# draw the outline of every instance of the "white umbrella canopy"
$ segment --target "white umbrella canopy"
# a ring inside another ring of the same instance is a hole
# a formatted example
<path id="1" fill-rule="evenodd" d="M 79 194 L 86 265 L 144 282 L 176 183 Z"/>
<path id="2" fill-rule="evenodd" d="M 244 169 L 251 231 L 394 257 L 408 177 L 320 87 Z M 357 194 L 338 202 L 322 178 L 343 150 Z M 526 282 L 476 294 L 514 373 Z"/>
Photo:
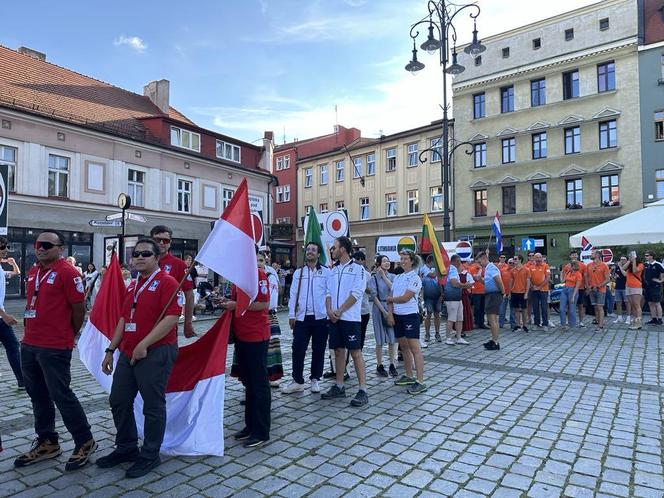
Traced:
<path id="1" fill-rule="evenodd" d="M 618 245 L 634 245 L 664 243 L 664 199 L 650 204 L 639 210 L 625 215 L 591 228 L 569 237 L 570 247 L 581 247 L 583 236 L 595 247 Z"/>

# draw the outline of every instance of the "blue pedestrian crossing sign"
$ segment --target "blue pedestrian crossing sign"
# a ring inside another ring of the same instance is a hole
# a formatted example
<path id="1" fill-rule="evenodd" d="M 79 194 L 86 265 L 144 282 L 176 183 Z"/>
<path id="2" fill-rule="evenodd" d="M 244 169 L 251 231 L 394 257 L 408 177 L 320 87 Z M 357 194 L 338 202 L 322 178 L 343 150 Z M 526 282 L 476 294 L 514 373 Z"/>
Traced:
<path id="1" fill-rule="evenodd" d="M 535 240 L 531 238 L 522 238 L 521 250 L 526 251 L 532 251 L 535 249 L 536 243 L 535 245 Z"/>

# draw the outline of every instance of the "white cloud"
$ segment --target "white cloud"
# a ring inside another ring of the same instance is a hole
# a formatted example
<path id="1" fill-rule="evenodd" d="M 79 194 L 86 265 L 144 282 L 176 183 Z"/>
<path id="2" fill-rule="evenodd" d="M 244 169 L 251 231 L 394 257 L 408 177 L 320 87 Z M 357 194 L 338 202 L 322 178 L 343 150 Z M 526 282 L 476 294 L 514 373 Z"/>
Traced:
<path id="1" fill-rule="evenodd" d="M 147 48 L 147 44 L 140 37 L 134 36 L 129 36 L 121 35 L 114 40 L 113 44 L 116 46 L 121 46 L 126 45 L 138 52 L 143 53 Z"/>

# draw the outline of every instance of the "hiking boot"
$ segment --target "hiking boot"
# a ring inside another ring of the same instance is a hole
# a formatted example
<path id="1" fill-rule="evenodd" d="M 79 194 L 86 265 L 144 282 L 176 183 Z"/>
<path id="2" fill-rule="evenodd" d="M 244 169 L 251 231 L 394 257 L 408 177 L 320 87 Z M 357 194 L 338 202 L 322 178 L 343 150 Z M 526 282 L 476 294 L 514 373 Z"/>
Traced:
<path id="1" fill-rule="evenodd" d="M 328 399 L 346 398 L 345 387 L 340 387 L 335 384 L 329 388 L 327 392 L 321 394 L 321 399 L 330 400 Z"/>
<path id="2" fill-rule="evenodd" d="M 83 444 L 76 447 L 65 465 L 65 471 L 70 471 L 79 469 L 85 466 L 89 461 L 90 455 L 99 447 L 95 440 L 91 438 Z"/>
<path id="3" fill-rule="evenodd" d="M 401 386 L 410 386 L 415 384 L 416 383 L 416 379 L 415 378 L 407 377 L 406 375 L 402 375 L 399 379 L 394 382 L 394 385 Z"/>
<path id="4" fill-rule="evenodd" d="M 161 462 L 159 455 L 157 455 L 153 458 L 148 458 L 141 455 L 132 466 L 126 471 L 125 476 L 128 478 L 136 478 L 141 477 L 146 475 L 160 464 Z"/>
<path id="5" fill-rule="evenodd" d="M 416 381 L 412 386 L 407 389 L 407 392 L 412 395 L 413 395 L 419 394 L 424 392 L 429 388 L 423 383 L 419 383 L 421 382 Z"/>
<path id="6" fill-rule="evenodd" d="M 641 319 L 637 318 L 635 318 L 632 322 L 632 323 L 628 328 L 631 330 L 640 330 L 642 327 L 641 323 Z"/>
<path id="7" fill-rule="evenodd" d="M 384 366 L 382 364 L 378 365 L 378 366 L 376 371 L 378 376 L 384 377 L 388 377 L 389 376 L 387 371 L 386 371 Z"/>
<path id="8" fill-rule="evenodd" d="M 389 371 L 390 376 L 392 377 L 396 377 L 398 376 L 398 372 L 394 364 L 390 364 Z"/>
<path id="9" fill-rule="evenodd" d="M 96 460 L 96 465 L 101 468 L 111 468 L 125 462 L 133 462 L 137 460 L 139 455 L 138 449 L 126 452 L 121 452 L 116 449 L 109 454 Z"/>
<path id="10" fill-rule="evenodd" d="M 14 462 L 14 467 L 24 467 L 38 462 L 44 460 L 54 458 L 60 455 L 62 451 L 58 442 L 57 439 L 53 440 L 47 438 L 41 439 L 38 437 L 33 440 L 31 448 L 29 452 L 19 456 Z"/>
<path id="11" fill-rule="evenodd" d="M 368 395 L 366 391 L 362 390 L 358 390 L 358 391 L 355 397 L 351 400 L 350 405 L 354 407 L 359 407 L 368 404 Z"/>

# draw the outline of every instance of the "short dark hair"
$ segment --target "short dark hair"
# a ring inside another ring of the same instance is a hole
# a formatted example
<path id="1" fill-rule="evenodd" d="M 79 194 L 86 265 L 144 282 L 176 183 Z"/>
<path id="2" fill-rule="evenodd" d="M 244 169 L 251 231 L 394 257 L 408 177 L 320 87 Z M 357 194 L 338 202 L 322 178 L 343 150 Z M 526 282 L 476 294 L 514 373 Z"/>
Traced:
<path id="1" fill-rule="evenodd" d="M 307 243 L 304 248 L 304 249 L 306 253 L 306 249 L 311 245 L 315 246 L 317 248 L 317 252 L 320 254 L 322 252 L 322 248 L 321 247 L 318 243 L 311 241 Z"/>
<path id="2" fill-rule="evenodd" d="M 428 264 L 432 262 L 434 258 L 432 254 L 431 254 L 426 257 L 426 263 Z"/>
<path id="3" fill-rule="evenodd" d="M 50 233 L 55 235 L 58 239 L 59 244 L 64 245 L 65 243 L 65 239 L 64 235 L 60 232 L 54 229 L 45 229 L 40 232 L 40 235 L 44 233 Z"/>
<path id="4" fill-rule="evenodd" d="M 349 256 L 352 254 L 352 244 L 351 239 L 345 236 L 341 236 L 336 239 L 339 243 L 339 248 L 344 248 Z"/>
<path id="5" fill-rule="evenodd" d="M 519 261 L 519 262 L 523 263 L 524 258 L 523 257 L 521 254 L 516 254 L 515 256 Z"/>
<path id="6" fill-rule="evenodd" d="M 159 258 L 160 252 L 158 244 L 151 238 L 146 237 L 142 237 L 137 241 L 135 246 L 133 247 L 137 247 L 140 244 L 147 244 L 151 246 L 153 250 L 154 254 L 157 259 Z M 161 232 L 156 232 L 159 233 Z"/>
<path id="7" fill-rule="evenodd" d="M 366 261 L 366 256 L 364 252 L 359 250 L 352 255 L 353 259 L 361 261 Z"/>
<path id="8" fill-rule="evenodd" d="M 454 254 L 450 257 L 450 261 L 453 265 L 454 264 L 461 259 L 459 255 L 458 254 Z"/>
<path id="9" fill-rule="evenodd" d="M 571 251 L 570 249 L 569 255 L 576 254 L 578 255 L 578 250 L 574 249 L 572 249 Z"/>
<path id="10" fill-rule="evenodd" d="M 377 254 L 375 257 L 375 264 L 379 267 L 382 263 L 383 258 L 388 258 L 388 262 L 389 260 L 389 258 L 385 255 L 381 254 Z"/>
<path id="11" fill-rule="evenodd" d="M 482 251 L 481 252 L 477 252 L 474 259 L 476 260 L 482 257 L 486 256 L 486 252 Z"/>
<path id="12" fill-rule="evenodd" d="M 172 237 L 172 230 L 168 227 L 164 225 L 155 225 L 150 231 L 150 237 L 154 237 L 156 234 L 165 232 L 169 234 L 170 237 Z"/>

